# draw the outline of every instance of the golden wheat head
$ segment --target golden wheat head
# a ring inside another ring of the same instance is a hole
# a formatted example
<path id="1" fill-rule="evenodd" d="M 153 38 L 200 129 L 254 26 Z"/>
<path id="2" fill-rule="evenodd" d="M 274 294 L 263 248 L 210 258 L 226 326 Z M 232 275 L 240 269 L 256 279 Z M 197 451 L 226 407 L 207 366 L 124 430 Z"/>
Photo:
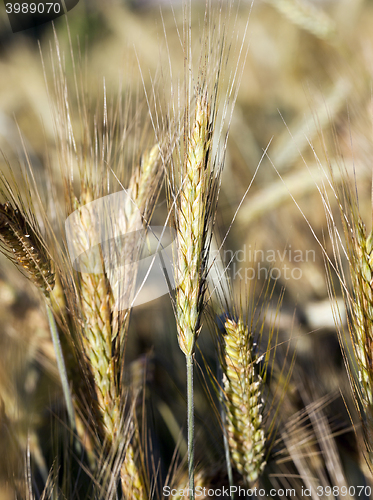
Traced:
<path id="1" fill-rule="evenodd" d="M 194 119 L 190 136 L 188 141 L 183 169 L 182 185 L 180 191 L 177 218 L 177 254 L 176 279 L 178 286 L 176 293 L 178 339 L 180 347 L 184 354 L 189 355 L 194 352 L 194 345 L 199 333 L 200 321 L 205 285 L 207 231 L 206 224 L 206 219 L 211 202 L 210 189 L 211 185 L 209 160 L 211 143 L 210 107 L 205 97 L 201 96 L 197 101 Z"/>
<path id="2" fill-rule="evenodd" d="M 14 208 L 10 202 L 0 205 L 0 246 L 3 253 L 14 263 L 19 266 L 25 271 L 28 278 L 47 295 L 53 289 L 55 280 L 52 262 L 41 242 L 41 237 L 37 232 L 30 224 L 18 208 Z"/>

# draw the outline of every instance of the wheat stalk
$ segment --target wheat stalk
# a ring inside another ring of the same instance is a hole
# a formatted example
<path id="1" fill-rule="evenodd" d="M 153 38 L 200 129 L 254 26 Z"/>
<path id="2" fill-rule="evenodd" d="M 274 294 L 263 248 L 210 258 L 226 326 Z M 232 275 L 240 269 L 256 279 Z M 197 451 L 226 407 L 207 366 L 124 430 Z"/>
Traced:
<path id="1" fill-rule="evenodd" d="M 206 285 L 206 268 L 208 260 L 209 243 L 208 236 L 211 210 L 214 204 L 211 177 L 210 155 L 212 126 L 209 101 L 206 93 L 201 91 L 197 95 L 196 107 L 192 127 L 185 146 L 184 162 L 182 172 L 182 183 L 177 201 L 177 250 L 175 268 L 175 278 L 177 286 L 175 297 L 176 316 L 179 346 L 186 357 L 187 375 L 188 455 L 189 484 L 190 498 L 194 499 L 194 411 L 193 388 L 193 360 L 195 343 L 200 331 L 200 324 Z"/>

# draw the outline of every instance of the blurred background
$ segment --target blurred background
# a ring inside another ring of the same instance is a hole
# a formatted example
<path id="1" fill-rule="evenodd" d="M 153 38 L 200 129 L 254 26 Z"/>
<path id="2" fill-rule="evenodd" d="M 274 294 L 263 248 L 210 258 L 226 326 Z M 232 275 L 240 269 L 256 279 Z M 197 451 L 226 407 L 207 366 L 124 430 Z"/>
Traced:
<path id="1" fill-rule="evenodd" d="M 371 0 L 260 0 L 240 2 L 232 43 L 232 65 L 226 68 L 227 76 L 233 72 L 248 18 L 249 26 L 241 51 L 247 54 L 244 66 L 239 66 L 240 83 L 231 123 L 220 197 L 217 228 L 220 240 L 229 232 L 224 247 L 232 257 L 228 271 L 235 291 L 251 284 L 247 276 L 263 279 L 275 267 L 276 299 L 284 288 L 284 297 L 279 325 L 280 361 L 289 346 L 288 361 L 296 351 L 294 374 L 282 416 L 285 422 L 303 408 L 324 398 L 321 407 L 336 434 L 337 451 L 351 485 L 362 483 L 364 469 L 345 404 L 355 418 L 354 410 L 328 297 L 323 254 L 315 235 L 330 254 L 324 209 L 318 189 L 325 179 L 326 157 L 355 171 L 361 210 L 370 231 L 371 225 L 372 128 L 373 4 Z M 0 499 L 13 498 L 7 477 L 21 472 L 19 457 L 28 445 L 33 451 L 38 474 L 45 475 L 50 467 L 48 459 L 50 412 L 56 412 L 62 400 L 44 308 L 33 286 L 0 254 L 0 451 L 9 458 L 0 462 Z M 133 0 L 129 2 L 82 0 L 67 14 L 69 33 L 64 15 L 54 23 L 62 53 L 70 53 L 69 35 L 76 55 L 81 51 L 86 87 L 92 102 L 102 100 L 104 78 L 108 96 L 122 95 L 132 103 L 144 102 L 144 88 L 151 91 L 153 81 L 162 82 L 162 69 L 171 61 L 173 76 L 182 78 L 183 62 L 177 28 L 181 29 L 183 17 L 180 2 Z M 54 180 L 57 191 L 63 193 L 58 168 L 54 125 L 46 87 L 41 52 L 45 63 L 47 81 L 53 79 L 50 51 L 55 41 L 51 23 L 13 35 L 3 6 L 0 10 L 0 150 L 13 170 L 16 174 L 28 154 L 41 192 L 45 189 L 45 164 L 57 170 Z M 178 440 L 182 457 L 185 451 L 185 377 L 183 356 L 177 344 L 173 312 L 167 296 L 133 310 L 127 355 L 134 379 L 147 366 L 146 414 L 156 458 L 161 460 L 162 475 L 166 473 Z M 212 367 L 216 366 L 215 338 L 206 327 L 198 342 L 204 358 L 197 352 L 196 389 L 197 461 L 210 469 L 222 465 L 220 421 L 213 417 L 206 382 L 205 360 Z M 193 2 L 192 19 L 196 40 L 205 2 Z M 66 71 L 73 87 L 73 70 L 67 56 Z M 270 465 L 270 471 L 283 471 L 282 466 Z M 286 447 L 279 439 L 277 452 Z M 159 201 L 161 215 L 164 194 Z M 30 426 L 37 431 L 28 435 Z"/>

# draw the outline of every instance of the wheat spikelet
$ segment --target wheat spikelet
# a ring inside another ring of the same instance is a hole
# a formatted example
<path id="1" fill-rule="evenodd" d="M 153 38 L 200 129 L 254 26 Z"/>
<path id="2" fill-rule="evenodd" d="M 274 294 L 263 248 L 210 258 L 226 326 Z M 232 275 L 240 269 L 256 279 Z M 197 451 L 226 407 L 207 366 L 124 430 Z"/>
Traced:
<path id="1" fill-rule="evenodd" d="M 19 209 L 13 207 L 8 201 L 4 204 L 0 205 L 0 233 L 1 249 L 6 256 L 12 261 L 22 267 L 26 272 L 29 279 L 47 295 L 53 289 L 55 281 L 52 262 L 41 242 L 41 238 L 31 226 Z"/>
<path id="2" fill-rule="evenodd" d="M 207 235 L 206 220 L 212 197 L 209 193 L 210 172 L 209 159 L 211 139 L 210 107 L 206 96 L 198 96 L 193 124 L 186 150 L 182 181 L 177 218 L 177 253 L 176 280 L 178 287 L 176 292 L 178 339 L 181 350 L 187 355 L 191 355 L 194 351 L 195 342 L 199 332 L 205 284 L 206 250 Z"/>
<path id="3" fill-rule="evenodd" d="M 227 424 L 227 431 L 231 457 L 237 470 L 241 473 L 247 483 L 255 482 L 265 466 L 264 452 L 266 439 L 263 426 L 262 407 L 261 398 L 263 381 L 257 371 L 256 365 L 260 360 L 255 353 L 252 334 L 241 318 L 237 321 L 227 318 L 225 322 L 225 354 L 223 367 L 224 377 L 224 387 L 226 398 Z"/>

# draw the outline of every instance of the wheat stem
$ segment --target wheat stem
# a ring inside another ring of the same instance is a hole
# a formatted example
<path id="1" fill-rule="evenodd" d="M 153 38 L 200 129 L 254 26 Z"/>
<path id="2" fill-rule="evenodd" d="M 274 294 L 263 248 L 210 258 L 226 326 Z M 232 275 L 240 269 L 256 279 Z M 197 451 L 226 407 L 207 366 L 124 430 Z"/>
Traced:
<path id="1" fill-rule="evenodd" d="M 193 355 L 186 355 L 187 379 L 187 415 L 188 437 L 188 463 L 189 485 L 189 496 L 190 500 L 194 500 L 195 495 L 194 484 L 194 406 L 193 383 Z"/>
<path id="2" fill-rule="evenodd" d="M 234 500 L 234 495 L 232 487 L 234 486 L 233 481 L 233 476 L 232 465 L 230 457 L 229 441 L 228 438 L 227 429 L 223 428 L 223 439 L 225 456 L 227 472 L 230 491 L 232 491 L 231 500 Z M 217 375 L 219 390 L 220 414 L 222 422 L 224 422 L 226 417 L 226 413 L 225 408 L 223 404 L 223 371 L 220 363 L 218 359 L 217 368 Z"/>

